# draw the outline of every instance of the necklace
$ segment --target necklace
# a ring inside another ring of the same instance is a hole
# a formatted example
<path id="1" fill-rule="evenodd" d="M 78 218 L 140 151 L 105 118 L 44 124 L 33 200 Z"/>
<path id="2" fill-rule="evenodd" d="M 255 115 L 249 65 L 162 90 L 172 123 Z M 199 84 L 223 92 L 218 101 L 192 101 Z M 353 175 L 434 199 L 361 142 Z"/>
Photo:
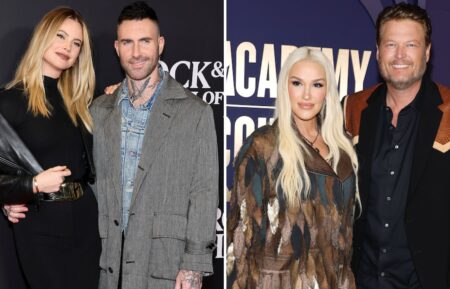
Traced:
<path id="1" fill-rule="evenodd" d="M 319 130 L 317 130 L 317 133 L 315 137 L 312 141 L 308 140 L 305 136 L 302 136 L 304 135 L 300 133 L 301 136 L 304 141 L 308 144 L 315 150 L 318 152 L 319 152 L 319 149 L 315 147 L 314 148 L 314 144 L 317 140 L 320 133 L 319 134 Z"/>
<path id="2" fill-rule="evenodd" d="M 151 81 L 151 76 L 149 76 L 145 81 L 141 88 L 137 88 L 135 81 L 131 80 L 130 81 L 132 89 L 133 92 L 132 92 L 129 97 L 132 104 L 133 103 L 140 98 L 141 98 L 144 91 L 147 87 L 151 89 L 155 88 L 159 81 L 154 82 L 154 83 L 149 85 L 150 79 Z"/>

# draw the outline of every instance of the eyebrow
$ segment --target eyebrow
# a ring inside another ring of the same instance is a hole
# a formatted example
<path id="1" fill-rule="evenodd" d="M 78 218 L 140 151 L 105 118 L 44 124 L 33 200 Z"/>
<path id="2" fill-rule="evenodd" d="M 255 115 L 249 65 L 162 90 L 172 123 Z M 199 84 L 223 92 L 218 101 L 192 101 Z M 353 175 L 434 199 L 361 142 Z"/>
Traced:
<path id="1" fill-rule="evenodd" d="M 132 42 L 133 40 L 134 39 L 127 38 L 123 38 L 118 40 L 120 42 Z M 150 40 L 154 39 L 151 37 L 145 37 L 137 39 L 137 41 Z"/>
<path id="2" fill-rule="evenodd" d="M 323 78 L 317 78 L 319 79 L 315 79 L 311 80 L 314 82 L 319 81 L 327 81 Z M 290 76 L 289 79 L 293 79 L 292 78 L 299 80 L 303 80 L 304 79 L 294 76 Z"/>
<path id="3" fill-rule="evenodd" d="M 394 43 L 403 42 L 405 43 L 410 42 L 414 42 L 421 43 L 422 41 L 418 39 L 413 39 L 402 41 L 400 41 L 392 39 L 387 39 L 380 41 L 383 42 L 396 42 Z"/>
<path id="4" fill-rule="evenodd" d="M 69 36 L 69 34 L 65 31 L 61 29 L 60 29 L 56 32 L 60 32 L 63 33 L 67 36 Z M 82 43 L 82 40 L 77 38 L 74 38 L 75 41 L 78 41 Z"/>

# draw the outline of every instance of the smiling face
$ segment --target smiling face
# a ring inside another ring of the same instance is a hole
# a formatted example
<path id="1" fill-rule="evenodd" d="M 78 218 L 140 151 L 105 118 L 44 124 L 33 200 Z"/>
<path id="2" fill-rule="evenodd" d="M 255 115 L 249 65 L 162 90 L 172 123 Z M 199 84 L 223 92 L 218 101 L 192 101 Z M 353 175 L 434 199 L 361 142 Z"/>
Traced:
<path id="1" fill-rule="evenodd" d="M 319 63 L 309 60 L 301 60 L 293 65 L 289 72 L 288 81 L 288 90 L 290 101 L 292 111 L 296 125 L 300 126 L 310 122 L 316 122 L 317 116 L 321 111 L 327 92 L 326 74 L 324 68 Z"/>
<path id="2" fill-rule="evenodd" d="M 159 29 L 156 23 L 149 19 L 144 19 L 140 20 L 124 20 L 118 27 L 118 38 L 115 42 L 115 47 L 117 54 L 120 58 L 120 62 L 128 77 L 138 81 L 144 79 L 151 74 L 153 75 L 157 75 L 157 70 L 159 57 L 163 50 L 164 44 L 164 38 L 159 35 Z"/>
<path id="3" fill-rule="evenodd" d="M 377 57 L 380 73 L 387 84 L 398 90 L 407 89 L 413 87 L 420 87 L 421 80 L 426 70 L 426 64 L 429 59 L 431 45 L 426 45 L 425 38 L 425 30 L 421 24 L 413 20 L 405 19 L 403 20 L 391 20 L 384 23 L 380 30 L 380 41 L 377 52 Z"/>
<path id="4" fill-rule="evenodd" d="M 80 53 L 83 39 L 82 27 L 79 22 L 69 18 L 67 18 L 58 29 L 54 39 L 43 55 L 43 60 L 42 69 L 43 75 L 49 76 L 53 78 L 58 78 L 63 71 L 71 67 L 76 61 Z"/>

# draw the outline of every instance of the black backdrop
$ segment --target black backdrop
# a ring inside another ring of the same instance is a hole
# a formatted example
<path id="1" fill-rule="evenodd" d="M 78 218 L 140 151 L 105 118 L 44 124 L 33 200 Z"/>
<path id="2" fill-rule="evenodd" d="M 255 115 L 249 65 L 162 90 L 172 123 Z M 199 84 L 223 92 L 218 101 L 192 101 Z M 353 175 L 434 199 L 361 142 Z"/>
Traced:
<path id="1" fill-rule="evenodd" d="M 146 2 L 155 9 L 160 20 L 161 34 L 165 37 L 166 43 L 164 52 L 162 56 L 163 67 L 170 71 L 175 78 L 213 107 L 219 147 L 220 173 L 220 204 L 217 216 L 217 248 L 214 254 L 214 275 L 204 279 L 204 288 L 223 288 L 223 239 L 224 227 L 222 222 L 223 202 L 223 61 L 223 1 L 198 0 L 194 1 L 172 0 L 173 1 L 156 0 Z M 116 21 L 122 7 L 133 1 L 115 0 L 68 0 L 64 1 L 52 0 L 0 0 L 0 87 L 11 79 L 22 54 L 24 53 L 34 26 L 46 12 L 57 6 L 69 6 L 80 11 L 87 23 L 90 30 L 93 43 L 94 62 L 97 80 L 96 95 L 100 94 L 105 86 L 122 81 L 123 75 L 113 45 L 116 29 Z M 0 256 L 6 255 L 8 246 L 5 228 L 6 224 L 5 218 L 0 218 Z M 4 277 L 0 271 L 0 279 Z"/>

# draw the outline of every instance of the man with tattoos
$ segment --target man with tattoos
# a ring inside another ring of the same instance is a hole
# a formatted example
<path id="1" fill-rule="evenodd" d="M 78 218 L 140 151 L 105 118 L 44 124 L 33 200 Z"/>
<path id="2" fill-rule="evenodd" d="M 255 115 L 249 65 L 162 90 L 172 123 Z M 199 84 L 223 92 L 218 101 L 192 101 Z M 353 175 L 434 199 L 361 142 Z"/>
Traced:
<path id="1" fill-rule="evenodd" d="M 154 10 L 144 2 L 135 2 L 122 10 L 118 20 L 115 48 L 126 77 L 113 95 L 103 95 L 95 100 L 91 110 L 95 124 L 94 133 L 94 154 L 97 177 L 95 188 L 99 205 L 99 227 L 102 244 L 100 288 L 143 289 L 194 289 L 201 288 L 202 276 L 212 274 L 212 253 L 215 237 L 215 217 L 218 199 L 218 154 L 212 109 L 200 99 L 184 88 L 157 64 L 164 47 L 164 39 L 160 34 L 158 19 Z"/>

